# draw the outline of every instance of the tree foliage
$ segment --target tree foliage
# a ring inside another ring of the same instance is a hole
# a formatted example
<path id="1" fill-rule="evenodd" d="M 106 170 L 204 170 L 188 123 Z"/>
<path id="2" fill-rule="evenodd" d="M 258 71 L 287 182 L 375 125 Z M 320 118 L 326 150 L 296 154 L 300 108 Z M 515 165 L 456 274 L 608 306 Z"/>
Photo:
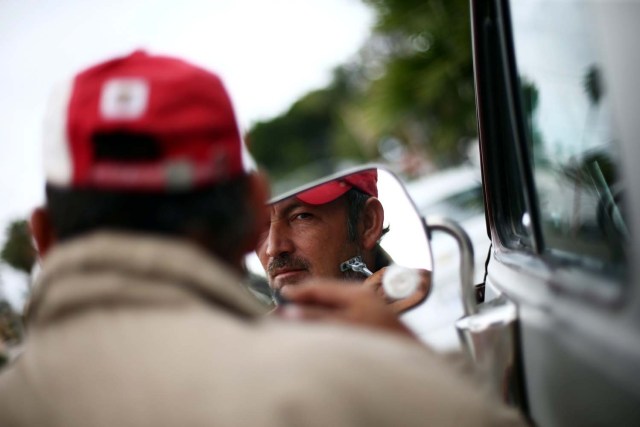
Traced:
<path id="1" fill-rule="evenodd" d="M 30 274 L 36 259 L 36 253 L 32 244 L 32 240 L 28 222 L 25 220 L 17 220 L 12 222 L 7 226 L 6 233 L 6 240 L 3 248 L 0 252 L 0 258 L 9 265 L 16 269 L 24 272 Z"/>
<path id="2" fill-rule="evenodd" d="M 323 164 L 329 172 L 336 159 L 347 158 L 357 161 L 378 159 L 380 143 L 390 137 L 415 151 L 425 153 L 434 163 L 442 165 L 454 164 L 461 160 L 460 143 L 475 137 L 476 131 L 471 48 L 470 21 L 467 0 L 362 0 L 376 10 L 377 18 L 373 33 L 354 59 L 336 70 L 331 85 L 303 96 L 284 115 L 254 125 L 248 135 L 251 150 L 258 162 L 277 178 L 311 162 Z"/>
<path id="3" fill-rule="evenodd" d="M 368 95 L 368 105 L 375 122 L 384 124 L 380 132 L 395 134 L 409 144 L 422 145 L 437 163 L 444 165 L 460 161 L 459 143 L 475 136 L 476 132 L 469 8 L 467 0 L 364 0 L 375 8 L 378 16 L 373 43 L 377 44 L 379 53 L 370 55 L 378 67 L 383 66 L 384 72 L 371 82 Z"/>
<path id="4" fill-rule="evenodd" d="M 20 317 L 12 308 L 7 301 L 0 301 L 0 343 L 6 343 L 15 344 L 21 341 L 22 337 L 22 325 Z M 0 358 L 0 366 L 2 366 L 2 361 Z"/>
<path id="5" fill-rule="evenodd" d="M 262 166 L 268 170 L 273 177 L 279 178 L 302 166 L 314 164 L 329 174 L 332 170 L 333 162 L 338 158 L 354 157 L 361 160 L 363 156 L 357 143 L 344 127 L 340 113 L 345 103 L 351 96 L 344 80 L 345 76 L 343 70 L 337 69 L 331 86 L 308 93 L 300 99 L 284 114 L 268 121 L 256 123 L 249 132 L 248 139 L 250 150 Z"/>

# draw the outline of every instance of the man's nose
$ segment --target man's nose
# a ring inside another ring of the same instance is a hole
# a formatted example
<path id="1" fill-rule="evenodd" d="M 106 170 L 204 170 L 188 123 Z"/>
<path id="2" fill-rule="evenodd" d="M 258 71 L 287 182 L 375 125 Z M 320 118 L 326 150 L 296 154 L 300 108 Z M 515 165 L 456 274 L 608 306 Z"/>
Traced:
<path id="1" fill-rule="evenodd" d="M 285 253 L 292 253 L 295 248 L 286 226 L 282 221 L 276 221 L 271 223 L 268 235 L 266 241 L 266 255 L 271 258 L 276 257 Z"/>

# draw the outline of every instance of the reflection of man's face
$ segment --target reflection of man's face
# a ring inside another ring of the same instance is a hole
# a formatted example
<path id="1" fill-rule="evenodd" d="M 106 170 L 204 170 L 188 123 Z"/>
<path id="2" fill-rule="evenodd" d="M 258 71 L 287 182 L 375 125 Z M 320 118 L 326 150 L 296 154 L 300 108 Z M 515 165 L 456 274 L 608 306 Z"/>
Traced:
<path id="1" fill-rule="evenodd" d="M 344 197 L 339 197 L 336 201 L 320 205 L 306 204 L 296 198 L 287 199 L 272 206 L 269 230 L 265 232 L 257 248 L 257 254 L 267 274 L 271 287 L 277 291 L 286 285 L 297 284 L 313 276 L 341 277 L 340 264 L 356 254 L 356 244 L 348 241 L 347 226 L 347 203 Z"/>

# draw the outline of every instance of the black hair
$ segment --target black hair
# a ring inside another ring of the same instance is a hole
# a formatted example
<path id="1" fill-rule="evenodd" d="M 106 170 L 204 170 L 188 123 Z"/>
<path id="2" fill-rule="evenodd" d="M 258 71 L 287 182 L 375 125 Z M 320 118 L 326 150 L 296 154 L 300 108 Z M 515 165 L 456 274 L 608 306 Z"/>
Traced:
<path id="1" fill-rule="evenodd" d="M 347 222 L 347 226 L 348 238 L 350 242 L 357 242 L 358 238 L 358 224 L 363 213 L 366 202 L 371 196 L 355 188 L 351 188 L 345 195 L 346 196 L 348 213 Z M 383 228 L 380 239 L 390 230 L 389 226 Z"/>
<path id="2" fill-rule="evenodd" d="M 47 185 L 46 190 L 47 202 L 53 228 L 58 239 L 62 241 L 97 230 L 116 230 L 180 236 L 189 233 L 203 233 L 207 236 L 211 236 L 211 248 L 217 251 L 225 251 L 239 243 L 247 229 L 251 229 L 254 217 L 247 204 L 248 177 L 244 176 L 215 186 L 179 192 L 151 193 L 152 192 L 109 191 L 89 189 L 70 189 Z"/>

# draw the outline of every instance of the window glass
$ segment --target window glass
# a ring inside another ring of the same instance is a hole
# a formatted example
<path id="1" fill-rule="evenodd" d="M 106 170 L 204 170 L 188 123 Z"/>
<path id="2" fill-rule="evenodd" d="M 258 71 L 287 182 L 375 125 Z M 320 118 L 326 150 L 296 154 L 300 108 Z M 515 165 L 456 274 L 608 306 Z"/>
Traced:
<path id="1" fill-rule="evenodd" d="M 516 0 L 511 2 L 511 17 L 522 108 L 528 141 L 533 160 L 533 168 L 545 248 L 550 253 L 559 257 L 571 258 L 607 269 L 615 269 L 623 265 L 624 258 L 624 242 L 627 236 L 627 228 L 624 218 L 623 195 L 618 176 L 619 155 L 612 120 L 606 82 L 596 36 L 593 26 L 594 17 L 589 1 Z"/>
<path id="2" fill-rule="evenodd" d="M 443 215 L 456 221 L 461 222 L 480 215 L 484 215 L 483 197 L 481 183 L 478 183 L 471 188 L 462 190 L 454 194 L 439 201 L 424 209 L 424 212 L 428 212 L 431 214 Z"/>

